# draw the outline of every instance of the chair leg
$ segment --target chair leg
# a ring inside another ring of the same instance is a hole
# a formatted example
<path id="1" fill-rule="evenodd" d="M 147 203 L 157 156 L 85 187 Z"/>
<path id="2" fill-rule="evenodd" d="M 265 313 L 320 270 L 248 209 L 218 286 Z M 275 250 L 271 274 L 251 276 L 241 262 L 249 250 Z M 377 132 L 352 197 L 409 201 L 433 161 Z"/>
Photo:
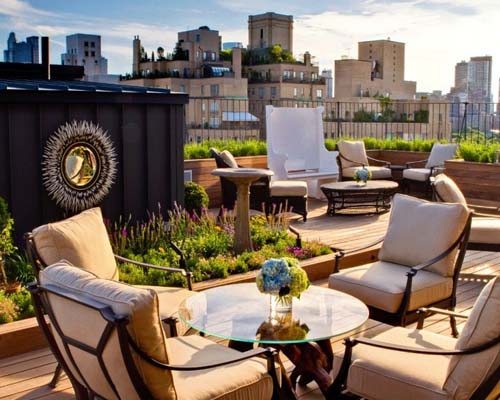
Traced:
<path id="1" fill-rule="evenodd" d="M 450 316 L 450 325 L 453 337 L 456 338 L 459 336 L 459 333 L 457 328 L 456 319 L 454 316 Z"/>
<path id="2" fill-rule="evenodd" d="M 60 379 L 61 375 L 63 371 L 61 365 L 58 363 L 54 372 L 53 378 L 52 379 L 49 384 L 50 389 L 51 388 L 55 388 Z"/>

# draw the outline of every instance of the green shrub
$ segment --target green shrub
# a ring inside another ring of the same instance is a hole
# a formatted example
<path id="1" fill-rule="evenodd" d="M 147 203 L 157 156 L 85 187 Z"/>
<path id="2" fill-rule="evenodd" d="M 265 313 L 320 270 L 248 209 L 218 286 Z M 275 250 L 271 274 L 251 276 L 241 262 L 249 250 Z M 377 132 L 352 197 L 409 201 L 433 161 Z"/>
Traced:
<path id="1" fill-rule="evenodd" d="M 209 202 L 209 198 L 204 188 L 199 184 L 195 182 L 185 182 L 184 184 L 185 204 L 185 209 L 191 213 L 196 212 L 194 213 L 201 214 L 202 210 L 208 207 Z"/>
<path id="2" fill-rule="evenodd" d="M 35 280 L 35 276 L 33 270 L 33 268 L 25 252 L 24 251 L 20 252 L 19 251 L 14 253 L 7 257 L 6 262 L 6 269 L 8 281 L 12 282 L 16 281 L 20 283 L 24 286 L 26 286 Z"/>
<path id="3" fill-rule="evenodd" d="M 12 322 L 16 320 L 18 316 L 18 308 L 12 299 L 11 299 L 2 291 L 0 291 L 0 324 L 5 323 Z"/>
<path id="4" fill-rule="evenodd" d="M 0 291 L 0 323 L 6 323 L 34 316 L 34 309 L 31 300 L 31 294 L 24 288 L 19 291 L 11 294 L 6 294 L 4 290 Z"/>

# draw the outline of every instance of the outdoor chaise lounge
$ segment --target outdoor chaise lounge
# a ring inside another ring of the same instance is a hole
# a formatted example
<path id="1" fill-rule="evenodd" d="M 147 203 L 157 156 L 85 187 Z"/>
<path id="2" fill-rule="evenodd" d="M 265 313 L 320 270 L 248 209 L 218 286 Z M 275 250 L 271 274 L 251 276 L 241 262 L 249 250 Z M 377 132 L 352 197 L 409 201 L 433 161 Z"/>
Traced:
<path id="1" fill-rule="evenodd" d="M 453 309 L 456 303 L 456 291 L 458 278 L 465 253 L 470 226 L 470 213 L 466 207 L 460 204 L 434 203 L 403 195 L 397 194 L 394 198 L 388 228 L 384 238 L 365 247 L 369 248 L 378 243 L 384 242 L 378 254 L 378 261 L 357 267 L 339 271 L 339 261 L 345 254 L 361 250 L 342 251 L 337 254 L 334 273 L 330 275 L 329 282 L 330 288 L 348 293 L 362 300 L 370 308 L 370 318 L 389 323 L 403 326 L 415 319 L 418 307 L 431 306 Z"/>
<path id="2" fill-rule="evenodd" d="M 336 162 L 337 151 L 327 151 L 324 142 L 323 113 L 324 107 L 309 108 L 277 107 L 266 105 L 266 114 L 267 165 L 275 173 L 270 181 L 306 181 L 308 185 L 308 193 L 310 197 L 319 198 L 324 197 L 320 188 L 322 183 L 336 181 L 338 177 L 338 168 Z"/>
<path id="3" fill-rule="evenodd" d="M 306 182 L 296 180 L 286 181 L 273 180 L 266 177 L 253 182 L 250 187 L 250 208 L 268 213 L 279 212 L 289 210 L 302 216 L 305 222 L 307 219 L 307 198 L 308 194 Z M 224 177 L 220 177 L 223 201 L 223 207 L 227 209 L 233 209 L 236 199 L 236 185 Z M 237 163 L 233 155 L 227 150 L 220 152 L 214 148 L 210 149 L 211 154 L 215 159 L 218 168 L 242 168 Z"/>
<path id="4" fill-rule="evenodd" d="M 435 200 L 448 203 L 459 203 L 471 209 L 473 218 L 472 217 L 471 228 L 467 249 L 471 250 L 492 251 L 500 252 L 500 215 L 498 215 L 498 209 L 494 209 L 486 207 L 474 206 L 469 207 L 463 194 L 454 181 L 444 174 L 441 174 L 431 180 Z M 495 211 L 496 215 L 487 214 Z"/>
<path id="5" fill-rule="evenodd" d="M 392 172 L 390 168 L 390 163 L 367 156 L 364 141 L 341 141 L 337 143 L 338 153 L 339 151 L 337 159 L 339 165 L 340 177 L 340 181 L 353 180 L 355 174 L 357 170 L 364 168 L 368 169 L 372 175 L 372 179 L 392 179 Z"/>
<path id="6" fill-rule="evenodd" d="M 64 262 L 59 262 L 40 271 L 38 284 L 34 284 L 29 288 L 34 301 L 37 319 L 55 355 L 71 382 L 77 399 L 187 399 L 207 400 L 216 398 L 222 400 L 236 399 L 245 400 L 278 398 L 279 385 L 273 350 L 261 348 L 241 353 L 197 335 L 169 338 L 164 333 L 160 318 L 158 296 L 154 290 L 142 289 L 111 280 L 97 278 L 94 274 Z"/>
<path id="7" fill-rule="evenodd" d="M 430 177 L 436 173 L 435 169 L 438 168 L 443 167 L 446 160 L 454 159 L 457 149 L 457 144 L 445 144 L 435 143 L 432 148 L 428 159 L 406 163 L 406 168 L 403 172 L 403 179 L 402 184 L 406 191 L 410 191 L 410 185 L 419 186 L 422 191 L 429 192 L 430 186 Z"/>
<path id="8" fill-rule="evenodd" d="M 368 400 L 374 399 L 395 400 L 407 399 L 430 400 L 497 400 L 500 395 L 500 278 L 496 277 L 486 285 L 477 299 L 458 339 L 419 329 L 413 330 L 397 327 L 371 338 L 349 338 L 345 340 L 346 349 L 343 357 L 339 356 L 334 358 L 334 373 L 336 390 L 332 390 L 332 397 L 342 389 Z M 430 314 L 440 313 L 455 318 L 467 318 L 466 315 L 438 309 L 422 309 L 418 328 L 422 328 L 424 317 Z"/>

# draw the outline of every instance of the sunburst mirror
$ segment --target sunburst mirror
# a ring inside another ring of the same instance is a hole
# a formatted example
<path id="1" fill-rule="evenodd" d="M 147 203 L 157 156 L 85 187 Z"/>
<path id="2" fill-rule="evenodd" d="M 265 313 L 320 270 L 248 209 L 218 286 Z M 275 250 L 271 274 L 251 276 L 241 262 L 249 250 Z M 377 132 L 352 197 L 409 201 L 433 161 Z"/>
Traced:
<path id="1" fill-rule="evenodd" d="M 114 181 L 116 173 L 116 154 L 112 143 L 107 133 L 98 125 L 85 121 L 75 121 L 62 125 L 47 141 L 44 152 L 42 166 L 43 183 L 50 196 L 60 206 L 66 210 L 76 212 L 98 205 L 108 193 Z"/>

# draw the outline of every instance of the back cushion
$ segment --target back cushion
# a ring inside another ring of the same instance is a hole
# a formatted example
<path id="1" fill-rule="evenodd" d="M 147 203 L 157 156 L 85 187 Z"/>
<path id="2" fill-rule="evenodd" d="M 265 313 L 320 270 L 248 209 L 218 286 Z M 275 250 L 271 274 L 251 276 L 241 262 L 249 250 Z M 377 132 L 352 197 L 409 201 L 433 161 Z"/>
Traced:
<path id="1" fill-rule="evenodd" d="M 439 174 L 441 175 L 436 176 L 434 183 L 434 187 L 438 196 L 439 200 L 444 202 L 451 203 L 459 203 L 467 206 L 466 200 L 463 194 L 454 181 L 444 174 Z"/>
<path id="2" fill-rule="evenodd" d="M 93 273 L 100 278 L 118 280 L 118 270 L 101 212 L 100 208 L 92 208 L 72 217 L 62 221 L 41 226 L 33 231 L 33 238 L 37 252 L 45 265 L 51 265 L 63 259 L 68 261 L 72 264 Z"/>
<path id="3" fill-rule="evenodd" d="M 469 349 L 488 342 L 499 337 L 500 333 L 500 277 L 497 276 L 484 287 L 477 300 L 456 344 L 456 349 Z M 454 356 L 450 362 L 448 378 L 444 387 L 447 392 L 455 394 L 455 399 L 468 399 L 478 386 L 482 382 L 500 365 L 500 343 L 495 346 L 482 352 L 463 356 Z"/>
<path id="4" fill-rule="evenodd" d="M 111 280 L 98 279 L 92 274 L 63 262 L 49 266 L 40 272 L 40 282 L 42 286 L 52 285 L 66 290 L 78 297 L 83 297 L 110 306 L 115 314 L 128 316 L 130 323 L 126 326 L 132 338 L 145 353 L 162 363 L 168 363 L 168 350 L 159 314 L 157 294 L 151 290 L 141 289 Z M 64 334 L 95 348 L 103 332 L 106 322 L 98 313 L 78 303 L 72 302 L 55 295 L 49 295 L 49 300 L 54 312 L 55 317 Z M 116 332 L 114 332 L 105 348 L 103 355 L 105 366 L 121 398 L 131 399 L 138 398 L 128 376 L 122 357 Z M 76 361 L 80 374 L 74 372 L 78 380 L 81 375 L 104 398 L 117 398 L 105 379 L 96 357 L 70 345 L 70 354 Z M 137 368 L 146 385 L 156 399 L 176 399 L 171 373 L 152 366 L 141 359 L 134 353 Z M 60 349 L 68 363 L 69 356 L 60 345 L 61 341 L 55 331 Z"/>
<path id="5" fill-rule="evenodd" d="M 411 267 L 431 260 L 447 250 L 457 239 L 467 223 L 469 212 L 467 208 L 460 204 L 434 203 L 403 195 L 398 194 L 394 197 L 388 229 L 379 255 L 379 260 L 400 264 Z M 452 276 L 457 252 L 456 250 L 446 257 L 426 269 L 444 276 Z"/>
<path id="6" fill-rule="evenodd" d="M 430 155 L 425 167 L 428 168 L 440 166 L 444 165 L 444 162 L 447 160 L 453 159 L 456 153 L 457 145 L 455 144 L 443 144 L 435 143 L 432 148 Z"/>
<path id="7" fill-rule="evenodd" d="M 361 165 L 359 164 L 368 165 L 368 161 L 366 153 L 365 146 L 363 141 L 341 141 L 338 143 L 339 155 L 340 157 L 340 154 L 345 158 L 341 158 L 342 168 L 356 167 Z M 347 159 L 356 162 L 351 162 L 346 160 Z"/>
<path id="8" fill-rule="evenodd" d="M 228 166 L 230 168 L 238 168 L 238 166 L 237 162 L 232 154 L 227 150 L 225 150 L 221 152 L 220 151 L 219 155 L 222 159 Z"/>

